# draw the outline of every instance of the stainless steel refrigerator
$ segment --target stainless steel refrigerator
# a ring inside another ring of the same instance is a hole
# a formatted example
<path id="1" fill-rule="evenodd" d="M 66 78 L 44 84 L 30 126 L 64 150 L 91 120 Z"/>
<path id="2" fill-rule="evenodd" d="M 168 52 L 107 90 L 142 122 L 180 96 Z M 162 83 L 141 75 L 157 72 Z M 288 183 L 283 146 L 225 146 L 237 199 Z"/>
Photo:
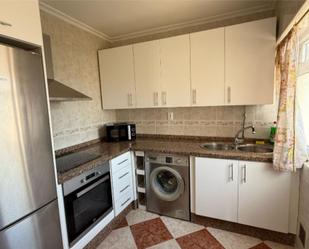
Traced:
<path id="1" fill-rule="evenodd" d="M 44 78 L 42 56 L 37 53 L 5 45 L 0 43 L 0 249 L 55 249 L 62 248 L 62 244 L 56 192 L 56 189 L 48 112 Z"/>

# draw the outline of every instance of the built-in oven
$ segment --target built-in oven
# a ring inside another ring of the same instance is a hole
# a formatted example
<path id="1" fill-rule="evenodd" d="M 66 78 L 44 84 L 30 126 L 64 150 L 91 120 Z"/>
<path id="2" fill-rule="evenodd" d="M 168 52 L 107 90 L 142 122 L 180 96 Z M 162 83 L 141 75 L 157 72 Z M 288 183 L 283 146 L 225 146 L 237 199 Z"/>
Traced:
<path id="1" fill-rule="evenodd" d="M 99 166 L 65 182 L 63 186 L 65 209 L 68 238 L 71 246 L 76 243 L 79 239 L 98 223 L 113 210 L 109 164 L 105 163 Z"/>

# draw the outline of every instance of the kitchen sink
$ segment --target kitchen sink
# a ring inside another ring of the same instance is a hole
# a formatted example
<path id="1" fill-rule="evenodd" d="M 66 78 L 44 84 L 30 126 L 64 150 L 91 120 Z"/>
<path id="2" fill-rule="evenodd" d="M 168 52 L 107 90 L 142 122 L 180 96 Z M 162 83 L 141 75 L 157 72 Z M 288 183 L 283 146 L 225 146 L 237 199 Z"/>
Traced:
<path id="1" fill-rule="evenodd" d="M 242 144 L 237 146 L 237 150 L 245 152 L 262 153 L 272 153 L 273 151 L 273 146 L 269 145 L 265 145 L 251 144 Z"/>
<path id="2" fill-rule="evenodd" d="M 208 143 L 205 143 L 201 145 L 201 147 L 208 150 L 227 151 L 233 151 L 233 150 L 245 152 L 260 153 L 272 153 L 273 151 L 273 146 L 269 145 L 249 144 L 242 144 L 235 146 L 235 145 L 231 143 L 219 142 L 212 142 Z"/>
<path id="3" fill-rule="evenodd" d="M 223 151 L 231 150 L 235 150 L 235 145 L 230 143 L 218 142 L 213 142 L 209 143 L 205 143 L 201 145 L 201 147 L 209 150 L 222 150 L 220 151 L 225 150 Z"/>

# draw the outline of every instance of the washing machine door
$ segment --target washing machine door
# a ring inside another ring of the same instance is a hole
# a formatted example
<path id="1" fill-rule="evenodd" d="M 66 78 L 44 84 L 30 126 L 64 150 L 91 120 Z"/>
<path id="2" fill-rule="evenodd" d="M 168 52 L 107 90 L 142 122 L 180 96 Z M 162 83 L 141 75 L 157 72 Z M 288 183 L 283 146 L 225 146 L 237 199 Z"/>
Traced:
<path id="1" fill-rule="evenodd" d="M 150 186 L 158 198 L 165 201 L 174 201 L 180 197 L 183 194 L 184 190 L 184 181 L 180 174 L 175 170 L 172 168 L 165 166 L 161 166 L 159 167 L 154 169 L 151 173 L 149 178 L 150 180 Z"/>

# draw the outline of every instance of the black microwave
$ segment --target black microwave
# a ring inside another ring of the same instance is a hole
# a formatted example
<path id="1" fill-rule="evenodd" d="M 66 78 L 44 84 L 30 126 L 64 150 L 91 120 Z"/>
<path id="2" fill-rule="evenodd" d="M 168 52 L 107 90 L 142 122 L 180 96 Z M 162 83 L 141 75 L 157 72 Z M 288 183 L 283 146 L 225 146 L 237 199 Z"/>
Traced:
<path id="1" fill-rule="evenodd" d="M 111 142 L 124 141 L 128 141 L 135 140 L 136 138 L 136 125 L 132 123 L 112 123 L 106 125 L 106 135 L 107 141 Z"/>

